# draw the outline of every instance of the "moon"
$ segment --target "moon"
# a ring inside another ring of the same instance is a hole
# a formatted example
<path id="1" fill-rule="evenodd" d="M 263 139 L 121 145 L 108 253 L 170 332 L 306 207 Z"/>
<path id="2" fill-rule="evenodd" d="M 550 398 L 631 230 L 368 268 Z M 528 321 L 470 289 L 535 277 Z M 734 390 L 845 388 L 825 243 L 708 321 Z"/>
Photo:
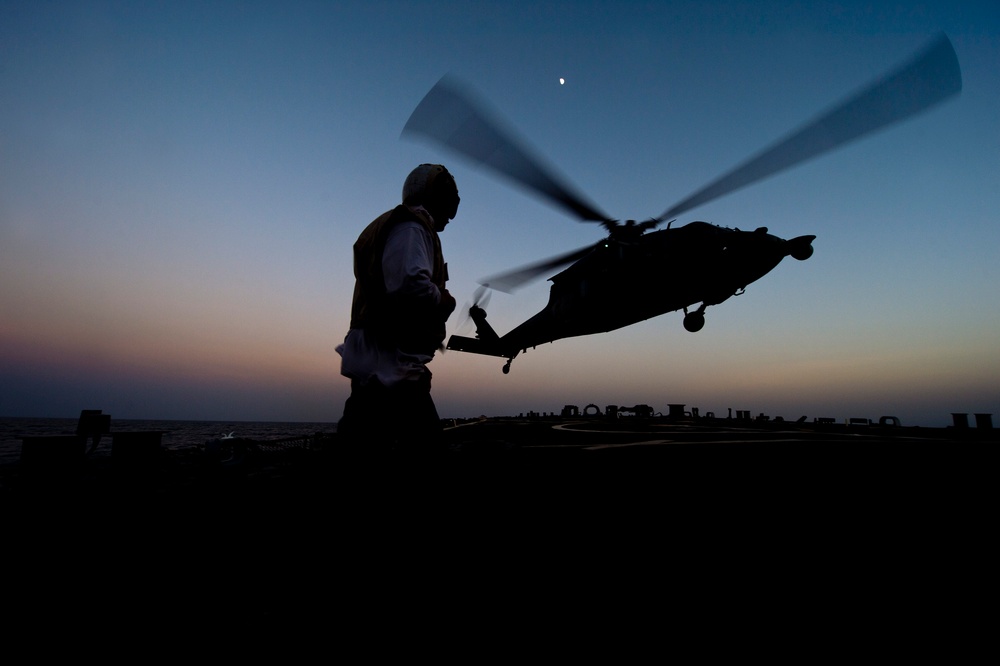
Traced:
<path id="1" fill-rule="evenodd" d="M 564 85 L 565 83 L 565 79 L 561 77 L 560 76 L 559 81 L 560 85 Z"/>

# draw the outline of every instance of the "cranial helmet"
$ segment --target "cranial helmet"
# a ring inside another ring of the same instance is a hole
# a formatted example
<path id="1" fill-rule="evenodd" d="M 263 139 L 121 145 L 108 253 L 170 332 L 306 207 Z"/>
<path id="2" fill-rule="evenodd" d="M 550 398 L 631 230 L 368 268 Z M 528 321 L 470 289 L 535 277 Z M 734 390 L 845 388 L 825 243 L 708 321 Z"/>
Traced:
<path id="1" fill-rule="evenodd" d="M 404 183 L 402 191 L 402 200 L 405 205 L 422 205 L 435 217 L 444 216 L 443 220 L 435 220 L 440 224 L 446 224 L 448 220 L 455 217 L 460 200 L 456 183 L 453 177 L 444 166 L 435 164 L 421 164 L 409 173 Z"/>

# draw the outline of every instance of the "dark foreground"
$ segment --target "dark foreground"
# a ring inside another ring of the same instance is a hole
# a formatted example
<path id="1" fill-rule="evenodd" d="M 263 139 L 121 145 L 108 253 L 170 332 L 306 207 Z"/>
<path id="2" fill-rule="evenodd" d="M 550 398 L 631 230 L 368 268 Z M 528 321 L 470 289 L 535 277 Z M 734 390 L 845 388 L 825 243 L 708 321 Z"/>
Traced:
<path id="1" fill-rule="evenodd" d="M 288 442 L 241 440 L 177 451 L 158 449 L 153 456 L 132 457 L 104 454 L 60 464 L 44 461 L 0 466 L 0 498 L 11 509 L 25 514 L 50 502 L 97 516 L 123 507 L 172 513 L 217 502 L 252 506 L 263 513 L 324 511 L 325 502 L 352 496 L 368 497 L 371 508 L 406 497 L 409 504 L 444 494 L 455 511 L 463 505 L 453 499 L 456 492 L 513 509 L 537 500 L 573 497 L 582 502 L 668 499 L 675 493 L 709 494 L 705 502 L 752 502 L 787 493 L 831 501 L 847 489 L 873 499 L 882 496 L 919 501 L 941 492 L 940 502 L 973 489 L 968 484 L 982 472 L 1000 440 L 995 429 L 918 428 L 724 420 L 542 418 L 526 419 L 483 419 L 446 427 L 443 444 L 430 450 L 418 443 L 403 451 L 350 450 L 332 434 Z"/>
<path id="2" fill-rule="evenodd" d="M 5 552 L 25 589 L 24 603 L 51 605 L 55 593 L 62 608 L 85 614 L 97 607 L 117 622 L 147 626 L 168 621 L 179 605 L 232 631 L 315 628 L 362 634 L 390 618 L 449 625 L 472 621 L 481 631 L 487 610 L 516 613 L 517 623 L 550 622 L 586 608 L 591 620 L 672 611 L 718 623 L 721 613 L 756 617 L 766 606 L 773 622 L 789 623 L 848 604 L 851 622 L 865 624 L 890 616 L 918 616 L 920 625 L 961 619 L 970 632 L 977 628 L 965 596 L 989 595 L 996 590 L 984 564 L 993 558 L 996 431 L 713 422 L 489 419 L 446 430 L 447 454 L 420 458 L 346 451 L 333 436 L 305 447 L 246 447 L 240 456 L 202 450 L 163 452 L 157 459 L 124 463 L 106 455 L 71 469 L 31 469 L 11 465 L 2 470 Z"/>

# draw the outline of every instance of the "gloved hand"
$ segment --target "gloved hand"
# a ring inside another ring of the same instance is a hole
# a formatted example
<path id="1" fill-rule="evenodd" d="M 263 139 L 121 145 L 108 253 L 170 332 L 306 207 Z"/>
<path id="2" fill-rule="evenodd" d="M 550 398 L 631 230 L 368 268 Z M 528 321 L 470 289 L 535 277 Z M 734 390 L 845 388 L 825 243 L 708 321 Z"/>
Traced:
<path id="1" fill-rule="evenodd" d="M 455 299 L 445 287 L 441 291 L 441 299 L 438 307 L 442 318 L 442 320 L 447 320 L 455 309 L 457 304 Z"/>

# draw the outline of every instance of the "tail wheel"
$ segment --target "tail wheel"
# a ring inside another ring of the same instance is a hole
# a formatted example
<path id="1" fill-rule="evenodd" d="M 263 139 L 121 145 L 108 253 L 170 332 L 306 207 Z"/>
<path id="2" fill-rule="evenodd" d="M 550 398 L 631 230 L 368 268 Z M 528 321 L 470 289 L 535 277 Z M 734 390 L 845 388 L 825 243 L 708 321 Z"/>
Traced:
<path id="1" fill-rule="evenodd" d="M 686 330 L 690 332 L 697 332 L 701 330 L 705 323 L 705 318 L 703 313 L 697 310 L 696 312 L 688 313 L 684 316 L 683 324 Z"/>

